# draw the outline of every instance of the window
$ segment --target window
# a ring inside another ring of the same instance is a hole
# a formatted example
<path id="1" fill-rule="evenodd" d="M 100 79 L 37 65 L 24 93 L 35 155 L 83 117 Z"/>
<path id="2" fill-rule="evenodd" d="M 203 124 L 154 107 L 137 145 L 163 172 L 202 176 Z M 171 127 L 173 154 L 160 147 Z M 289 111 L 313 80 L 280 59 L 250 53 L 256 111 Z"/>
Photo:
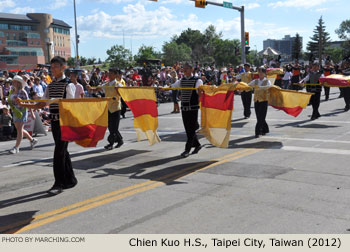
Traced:
<path id="1" fill-rule="evenodd" d="M 13 40 L 17 40 L 16 37 L 17 37 L 15 32 L 13 35 Z"/>
<path id="2" fill-rule="evenodd" d="M 6 33 L 6 39 L 9 40 L 10 38 L 10 34 L 8 33 Z"/>
<path id="3" fill-rule="evenodd" d="M 35 44 L 40 45 L 40 41 L 36 41 L 38 42 Z"/>
<path id="4" fill-rule="evenodd" d="M 30 44 L 33 45 L 33 41 L 31 39 Z"/>
<path id="5" fill-rule="evenodd" d="M 8 24 L 0 24 L 0 29 L 4 29 L 8 30 L 9 26 L 8 28 Z"/>
<path id="6" fill-rule="evenodd" d="M 4 32 L 1 32 L 0 30 L 0 37 L 5 37 L 5 36 Z"/>
<path id="7" fill-rule="evenodd" d="M 21 30 L 21 26 L 19 25 L 10 25 L 10 30 Z"/>
<path id="8" fill-rule="evenodd" d="M 0 42 L 1 45 L 3 43 L 1 39 Z"/>

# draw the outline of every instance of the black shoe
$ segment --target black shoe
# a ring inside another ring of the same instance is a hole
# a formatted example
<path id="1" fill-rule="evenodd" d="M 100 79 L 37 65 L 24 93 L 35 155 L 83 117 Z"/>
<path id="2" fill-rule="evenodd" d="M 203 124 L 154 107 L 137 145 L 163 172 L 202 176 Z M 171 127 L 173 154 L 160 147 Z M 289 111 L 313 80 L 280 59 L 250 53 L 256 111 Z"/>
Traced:
<path id="1" fill-rule="evenodd" d="M 311 120 L 315 120 L 319 117 L 316 116 L 313 116 L 312 115 Z"/>
<path id="2" fill-rule="evenodd" d="M 111 144 L 109 144 L 103 147 L 107 150 L 112 150 L 113 149 L 113 145 Z"/>
<path id="3" fill-rule="evenodd" d="M 118 144 L 114 147 L 117 148 L 121 147 L 124 143 L 122 139 L 119 143 L 118 141 Z"/>
<path id="4" fill-rule="evenodd" d="M 125 115 L 123 113 L 122 118 L 125 118 Z"/>
<path id="5" fill-rule="evenodd" d="M 350 110 L 350 107 L 346 106 L 344 109 L 345 113 L 346 112 Z"/>
<path id="6" fill-rule="evenodd" d="M 202 146 L 200 145 L 196 147 L 195 148 L 191 154 L 196 154 L 201 150 Z"/>
<path id="7" fill-rule="evenodd" d="M 63 188 L 62 188 L 58 186 L 53 186 L 52 188 L 47 191 L 47 193 L 54 196 L 55 195 L 57 195 L 63 192 Z"/>
<path id="8" fill-rule="evenodd" d="M 259 134 L 257 134 L 256 133 L 255 138 L 259 138 Z"/>
<path id="9" fill-rule="evenodd" d="M 325 97 L 325 101 L 328 101 L 329 99 L 329 97 Z"/>
<path id="10" fill-rule="evenodd" d="M 78 184 L 76 183 L 78 182 L 66 185 L 63 186 L 63 189 L 69 189 L 74 187 Z"/>
<path id="11" fill-rule="evenodd" d="M 183 154 L 182 152 L 180 156 L 183 158 L 185 158 L 189 156 L 189 151 L 184 151 Z"/>

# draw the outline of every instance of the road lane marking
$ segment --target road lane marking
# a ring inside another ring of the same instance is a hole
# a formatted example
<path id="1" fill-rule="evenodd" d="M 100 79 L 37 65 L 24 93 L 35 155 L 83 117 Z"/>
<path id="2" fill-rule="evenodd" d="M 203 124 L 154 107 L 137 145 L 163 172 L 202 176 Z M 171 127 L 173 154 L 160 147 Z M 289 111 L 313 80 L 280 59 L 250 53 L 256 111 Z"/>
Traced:
<path id="1" fill-rule="evenodd" d="M 309 147 L 288 146 L 283 146 L 282 149 L 282 150 L 291 151 L 308 152 L 313 153 L 317 153 L 322 154 L 320 153 L 327 154 L 331 154 L 346 155 L 350 155 L 350 150 L 336 149 L 321 148 Z"/>
<path id="2" fill-rule="evenodd" d="M 199 163 L 181 170 L 173 172 L 164 176 L 146 182 L 131 186 L 112 192 L 89 199 L 84 201 L 78 202 L 68 206 L 45 213 L 20 222 L 5 226 L 6 227 L 0 227 L 0 232 L 11 233 L 18 233 L 26 231 L 58 220 L 99 206 L 142 192 L 146 191 L 165 184 L 176 179 L 213 167 L 242 157 L 250 155 L 263 150 L 264 149 L 244 149 L 209 161 Z M 29 222 L 32 223 L 20 228 L 22 225 Z M 206 162 L 209 165 L 205 165 Z M 160 182 L 156 181 L 164 180 Z M 211 162 L 215 163 L 210 164 Z"/>

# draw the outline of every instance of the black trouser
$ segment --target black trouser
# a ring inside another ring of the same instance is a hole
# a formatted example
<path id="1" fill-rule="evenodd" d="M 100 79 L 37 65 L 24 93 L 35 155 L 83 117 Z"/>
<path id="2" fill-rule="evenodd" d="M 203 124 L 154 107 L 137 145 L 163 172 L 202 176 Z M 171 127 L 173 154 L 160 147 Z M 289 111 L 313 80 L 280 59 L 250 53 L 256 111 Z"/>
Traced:
<path id="1" fill-rule="evenodd" d="M 328 87 L 324 86 L 324 90 L 326 99 L 329 99 L 330 89 L 330 87 Z"/>
<path id="2" fill-rule="evenodd" d="M 319 111 L 318 111 L 320 104 L 321 91 L 311 91 L 314 93 L 311 97 L 310 102 L 313 108 L 312 118 L 313 117 L 319 117 L 320 115 Z"/>
<path id="3" fill-rule="evenodd" d="M 172 90 L 172 99 L 174 104 L 178 104 L 178 90 Z"/>
<path id="4" fill-rule="evenodd" d="M 51 124 L 52 132 L 55 144 L 53 163 L 53 167 L 55 180 L 54 186 L 62 187 L 63 188 L 67 188 L 72 187 L 77 184 L 77 180 L 74 174 L 70 157 L 68 150 L 68 141 L 61 141 L 61 133 L 60 124 L 58 120 L 52 121 L 51 120 Z"/>
<path id="5" fill-rule="evenodd" d="M 126 113 L 127 106 L 124 100 L 122 98 L 121 101 L 121 114 L 124 118 L 125 117 L 125 113 Z"/>
<path id="6" fill-rule="evenodd" d="M 343 90 L 343 95 L 346 106 L 348 109 L 350 106 L 350 87 L 345 87 L 347 88 L 342 88 Z"/>
<path id="7" fill-rule="evenodd" d="M 118 142 L 118 143 L 122 141 L 122 137 L 118 129 L 119 129 L 120 116 L 121 112 L 120 110 L 117 111 L 112 113 L 108 111 L 108 127 L 110 134 L 107 139 L 110 144 L 112 145 L 116 142 Z"/>
<path id="8" fill-rule="evenodd" d="M 241 97 L 244 109 L 244 117 L 250 117 L 251 113 L 250 106 L 251 108 L 252 95 L 252 91 L 247 91 L 249 92 L 243 92 L 241 93 Z"/>
<path id="9" fill-rule="evenodd" d="M 294 76 L 292 76 L 291 81 L 292 84 L 290 88 L 290 89 L 295 90 L 301 90 L 302 88 L 301 86 L 297 85 L 292 85 L 294 84 L 299 83 L 300 79 L 300 76 L 298 75 Z"/>
<path id="10" fill-rule="evenodd" d="M 257 119 L 257 121 L 255 129 L 255 135 L 266 134 L 264 133 L 269 133 L 269 128 L 266 122 L 266 118 L 268 106 L 268 102 L 266 101 L 262 101 L 264 102 L 255 102 L 254 108 L 255 106 L 255 111 Z"/>
<path id="11" fill-rule="evenodd" d="M 185 147 L 185 151 L 190 151 L 192 147 L 198 147 L 200 144 L 197 137 L 196 132 L 197 129 L 199 129 L 198 118 L 198 110 L 192 110 L 188 111 L 182 111 L 182 116 L 183 122 L 187 137 L 187 141 Z"/>

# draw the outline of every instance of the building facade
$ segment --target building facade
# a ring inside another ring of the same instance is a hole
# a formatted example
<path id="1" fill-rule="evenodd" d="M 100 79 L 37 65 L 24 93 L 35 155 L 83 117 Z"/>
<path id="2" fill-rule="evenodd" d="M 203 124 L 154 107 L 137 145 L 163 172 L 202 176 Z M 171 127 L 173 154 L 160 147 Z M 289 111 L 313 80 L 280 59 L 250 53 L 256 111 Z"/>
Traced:
<path id="1" fill-rule="evenodd" d="M 25 15 L 2 13 L 0 13 L 0 69 L 35 69 L 37 64 L 44 64 L 50 61 L 51 58 L 58 55 L 67 59 L 71 56 L 70 37 L 70 31 L 71 27 L 63 21 L 53 18 L 51 14 L 37 13 L 29 13 Z"/>
<path id="2" fill-rule="evenodd" d="M 285 37 L 280 40 L 270 39 L 264 40 L 263 43 L 263 47 L 264 51 L 267 47 L 270 47 L 279 51 L 280 52 L 281 52 L 285 59 L 291 59 L 292 55 L 292 50 L 295 37 L 291 37 L 290 35 L 285 35 Z M 303 43 L 303 38 L 301 37 L 300 36 L 301 44 Z"/>

